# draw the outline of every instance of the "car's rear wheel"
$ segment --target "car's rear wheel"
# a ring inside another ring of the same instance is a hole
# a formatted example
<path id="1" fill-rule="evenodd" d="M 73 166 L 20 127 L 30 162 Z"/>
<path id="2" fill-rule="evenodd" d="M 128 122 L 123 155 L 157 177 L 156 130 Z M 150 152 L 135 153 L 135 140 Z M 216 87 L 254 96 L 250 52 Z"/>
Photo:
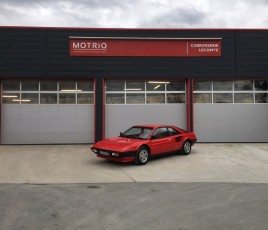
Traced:
<path id="1" fill-rule="evenodd" d="M 186 140 L 183 144 L 182 148 L 180 152 L 181 154 L 185 155 L 189 155 L 191 151 L 191 142 L 188 140 Z"/>
<path id="2" fill-rule="evenodd" d="M 135 164 L 140 165 L 145 165 L 149 160 L 150 156 L 150 152 L 147 147 L 143 146 L 139 148 L 137 152 L 135 160 Z"/>

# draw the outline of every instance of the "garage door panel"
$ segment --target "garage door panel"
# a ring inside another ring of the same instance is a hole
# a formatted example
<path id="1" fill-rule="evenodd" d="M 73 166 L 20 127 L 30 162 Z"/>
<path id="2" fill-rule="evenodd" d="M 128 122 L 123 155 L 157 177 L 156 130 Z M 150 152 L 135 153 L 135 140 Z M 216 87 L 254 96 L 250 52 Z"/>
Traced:
<path id="1" fill-rule="evenodd" d="M 105 136 L 107 137 L 118 136 L 121 131 L 124 131 L 131 126 L 139 124 L 153 124 L 151 123 L 160 124 L 173 124 L 185 129 L 186 127 L 186 89 L 184 80 L 165 81 L 153 80 L 144 81 L 140 80 L 107 80 L 105 83 L 106 94 L 105 92 Z"/>
<path id="2" fill-rule="evenodd" d="M 59 111 L 58 105 L 43 105 L 39 108 L 39 112 L 40 116 L 39 114 L 40 119 L 57 119 L 58 117 L 58 109 Z"/>
<path id="3" fill-rule="evenodd" d="M 2 105 L 2 115 L 1 138 L 2 144 L 42 144 L 65 143 L 94 143 L 94 105 L 15 105 Z"/>
<path id="4" fill-rule="evenodd" d="M 106 109 L 105 114 L 106 114 L 105 125 L 106 129 L 105 130 L 105 136 L 107 137 L 118 136 L 121 131 L 124 131 L 131 126 L 139 124 L 154 123 L 172 124 L 180 127 L 186 129 L 186 114 L 185 110 L 186 106 L 185 104 L 177 104 L 175 105 L 106 105 Z"/>
<path id="5" fill-rule="evenodd" d="M 198 142 L 268 142 L 268 124 L 267 120 L 268 116 L 268 106 L 261 104 L 194 104 L 194 117 L 195 131 L 198 137 Z"/>

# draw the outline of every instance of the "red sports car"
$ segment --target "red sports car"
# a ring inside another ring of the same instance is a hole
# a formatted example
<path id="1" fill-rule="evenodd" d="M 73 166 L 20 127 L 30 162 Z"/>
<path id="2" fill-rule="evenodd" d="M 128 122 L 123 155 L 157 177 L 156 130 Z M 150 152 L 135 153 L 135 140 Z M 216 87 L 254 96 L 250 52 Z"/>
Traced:
<path id="1" fill-rule="evenodd" d="M 186 155 L 190 154 L 191 150 L 191 146 L 195 143 L 197 139 L 195 133 L 190 133 L 184 130 L 172 125 L 163 125 L 148 124 L 144 125 L 138 125 L 134 126 L 127 130 L 118 137 L 106 139 L 100 141 L 94 144 L 91 149 L 99 157 L 114 161 L 123 162 L 134 162 L 139 165 L 145 165 L 151 157 L 161 154 L 165 154 L 180 151 L 182 154 Z"/>

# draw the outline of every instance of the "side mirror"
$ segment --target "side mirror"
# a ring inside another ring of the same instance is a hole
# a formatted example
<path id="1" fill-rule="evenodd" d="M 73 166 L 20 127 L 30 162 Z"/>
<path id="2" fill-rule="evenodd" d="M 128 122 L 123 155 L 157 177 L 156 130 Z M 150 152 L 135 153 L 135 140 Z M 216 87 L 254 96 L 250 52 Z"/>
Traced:
<path id="1" fill-rule="evenodd" d="M 121 131 L 119 137 L 123 137 L 123 133 Z"/>

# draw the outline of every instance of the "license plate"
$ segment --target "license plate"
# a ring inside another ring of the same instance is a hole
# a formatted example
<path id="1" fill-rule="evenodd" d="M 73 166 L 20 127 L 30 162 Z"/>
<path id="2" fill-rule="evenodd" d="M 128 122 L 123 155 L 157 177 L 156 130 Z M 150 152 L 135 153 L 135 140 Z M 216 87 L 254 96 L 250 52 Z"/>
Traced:
<path id="1" fill-rule="evenodd" d="M 109 156 L 109 152 L 105 151 L 100 151 L 98 152 L 102 155 Z"/>

